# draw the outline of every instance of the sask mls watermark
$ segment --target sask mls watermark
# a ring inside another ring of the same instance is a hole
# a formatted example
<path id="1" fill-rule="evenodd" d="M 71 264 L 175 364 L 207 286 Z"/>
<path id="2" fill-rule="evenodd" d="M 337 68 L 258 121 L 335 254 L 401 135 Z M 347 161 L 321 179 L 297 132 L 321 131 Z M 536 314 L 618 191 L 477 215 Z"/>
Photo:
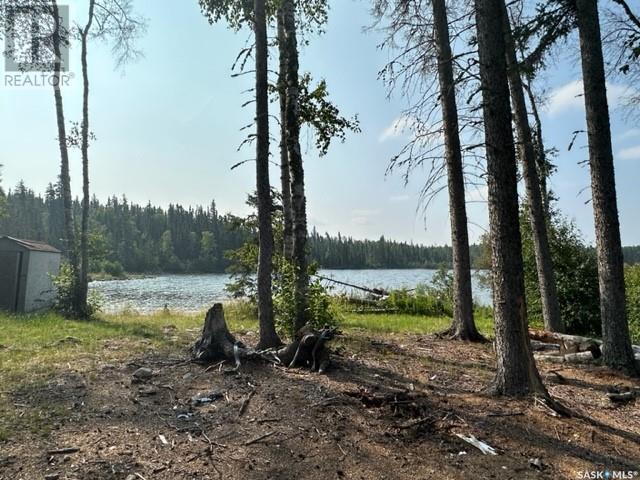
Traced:
<path id="1" fill-rule="evenodd" d="M 73 76 L 69 71 L 69 5 L 58 5 L 57 10 L 58 21 L 56 22 L 55 10 L 52 4 L 43 0 L 30 1 L 20 0 L 8 0 L 0 13 L 3 27 L 4 51 L 4 64 L 3 83 L 4 87 L 39 87 L 68 86 Z"/>
<path id="2" fill-rule="evenodd" d="M 582 480 L 631 480 L 640 478 L 640 475 L 638 471 L 630 470 L 627 471 L 623 470 L 614 470 L 606 469 L 604 470 L 586 470 L 577 472 L 577 479 Z"/>

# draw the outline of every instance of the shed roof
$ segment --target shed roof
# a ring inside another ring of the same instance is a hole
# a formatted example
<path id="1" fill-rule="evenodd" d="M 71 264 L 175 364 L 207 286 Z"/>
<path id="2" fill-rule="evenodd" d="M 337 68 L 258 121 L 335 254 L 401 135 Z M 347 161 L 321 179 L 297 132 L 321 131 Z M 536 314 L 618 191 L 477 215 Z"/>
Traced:
<path id="1" fill-rule="evenodd" d="M 9 236 L 0 236 L 0 239 L 5 239 L 15 243 L 20 246 L 30 251 L 34 251 L 56 253 L 62 253 L 58 249 L 46 243 L 38 241 L 21 239 L 17 239 Z"/>

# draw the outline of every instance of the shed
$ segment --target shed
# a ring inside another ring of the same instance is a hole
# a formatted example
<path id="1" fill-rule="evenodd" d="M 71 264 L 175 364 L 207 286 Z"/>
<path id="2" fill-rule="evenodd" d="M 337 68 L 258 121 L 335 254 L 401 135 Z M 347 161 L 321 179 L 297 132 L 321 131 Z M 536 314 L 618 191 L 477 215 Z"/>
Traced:
<path id="1" fill-rule="evenodd" d="M 7 236 L 0 236 L 0 310 L 6 310 L 12 312 L 31 312 L 48 308 L 52 305 L 56 293 L 52 280 L 52 276 L 58 275 L 61 261 L 61 252 L 54 247 L 42 242 L 18 239 Z"/>

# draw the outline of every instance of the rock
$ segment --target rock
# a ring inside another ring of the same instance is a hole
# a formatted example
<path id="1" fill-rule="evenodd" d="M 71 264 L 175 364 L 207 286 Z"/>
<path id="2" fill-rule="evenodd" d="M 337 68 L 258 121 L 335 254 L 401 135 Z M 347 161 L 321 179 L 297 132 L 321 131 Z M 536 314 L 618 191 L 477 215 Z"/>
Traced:
<path id="1" fill-rule="evenodd" d="M 531 467 L 539 470 L 543 470 L 545 467 L 545 465 L 540 458 L 532 458 L 528 460 Z"/>
<path id="2" fill-rule="evenodd" d="M 135 382 L 142 382 L 147 381 L 151 379 L 153 375 L 153 371 L 151 369 L 144 367 L 142 367 L 138 369 L 132 374 L 133 380 Z"/>
<path id="3" fill-rule="evenodd" d="M 56 473 L 52 473 L 50 474 L 46 474 L 44 478 L 46 480 L 57 480 L 60 478 L 60 474 Z"/>
<path id="4" fill-rule="evenodd" d="M 192 405 L 199 406 L 211 403 L 221 398 L 223 398 L 223 394 L 219 392 L 208 392 L 206 393 L 200 393 L 196 395 L 191 398 Z"/>
<path id="5" fill-rule="evenodd" d="M 151 386 L 144 386 L 139 388 L 139 394 L 143 396 L 148 396 L 155 395 L 157 394 L 159 390 L 155 387 Z"/>

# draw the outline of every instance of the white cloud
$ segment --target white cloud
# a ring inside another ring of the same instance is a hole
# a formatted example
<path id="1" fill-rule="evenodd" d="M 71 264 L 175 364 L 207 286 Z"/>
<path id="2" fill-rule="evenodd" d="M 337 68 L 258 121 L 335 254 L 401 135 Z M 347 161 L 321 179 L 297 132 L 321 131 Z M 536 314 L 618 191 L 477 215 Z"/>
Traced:
<path id="1" fill-rule="evenodd" d="M 632 128 L 620 134 L 615 137 L 617 140 L 621 140 L 638 137 L 640 136 L 640 128 Z"/>
<path id="2" fill-rule="evenodd" d="M 409 195 L 405 194 L 403 195 L 399 195 L 391 196 L 389 199 L 390 202 L 404 202 L 408 200 L 409 200 Z"/>
<path id="3" fill-rule="evenodd" d="M 583 104 L 582 94 L 583 92 L 582 80 L 575 80 L 559 87 L 551 91 L 548 103 L 546 106 L 546 111 L 552 116 L 562 111 L 569 109 L 580 108 Z"/>
<path id="4" fill-rule="evenodd" d="M 640 159 L 640 145 L 636 146 L 622 149 L 618 152 L 618 158 L 625 160 Z"/>
<path id="5" fill-rule="evenodd" d="M 558 87 L 551 91 L 547 105 L 545 107 L 546 112 L 551 116 L 555 116 L 564 112 L 572 110 L 584 110 L 583 87 L 582 79 L 578 79 Z M 623 98 L 636 94 L 636 90 L 631 86 L 619 84 L 613 84 L 611 83 L 607 85 L 607 95 L 610 108 L 616 108 L 620 103 Z"/>
<path id="6" fill-rule="evenodd" d="M 380 214 L 380 210 L 359 209 L 355 209 L 351 211 L 352 218 L 350 222 L 356 225 L 370 225 L 372 217 L 378 216 Z"/>
<path id="7" fill-rule="evenodd" d="M 397 118 L 383 131 L 379 137 L 379 142 L 384 142 L 391 139 L 398 138 L 402 136 L 408 131 L 412 130 L 415 124 L 415 120 L 407 116 L 402 116 Z"/>

